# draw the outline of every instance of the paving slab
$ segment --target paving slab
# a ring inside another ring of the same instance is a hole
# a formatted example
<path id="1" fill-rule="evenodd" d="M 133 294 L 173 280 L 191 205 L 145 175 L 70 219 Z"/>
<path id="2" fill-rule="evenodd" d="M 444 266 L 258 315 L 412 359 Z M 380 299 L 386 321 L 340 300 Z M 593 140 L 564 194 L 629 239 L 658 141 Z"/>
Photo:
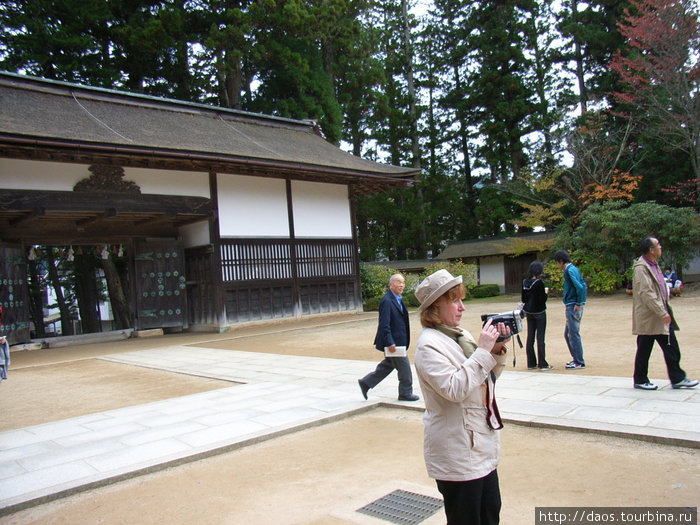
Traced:
<path id="1" fill-rule="evenodd" d="M 374 367 L 371 362 L 311 357 L 286 356 L 241 351 L 175 346 L 109 355 L 100 358 L 114 362 L 236 382 L 229 387 L 0 433 L 0 515 L 69 493 L 221 452 L 385 404 L 418 410 L 425 409 L 417 380 L 413 387 L 422 399 L 414 403 L 397 401 L 398 383 L 394 373 L 369 392 L 369 401 L 363 399 L 356 381 Z M 700 448 L 700 391 L 670 389 L 667 381 L 653 380 L 663 388 L 653 393 L 634 390 L 628 378 L 584 376 L 566 372 L 523 372 L 506 370 L 498 381 L 497 398 L 505 421 L 602 433 Z"/>

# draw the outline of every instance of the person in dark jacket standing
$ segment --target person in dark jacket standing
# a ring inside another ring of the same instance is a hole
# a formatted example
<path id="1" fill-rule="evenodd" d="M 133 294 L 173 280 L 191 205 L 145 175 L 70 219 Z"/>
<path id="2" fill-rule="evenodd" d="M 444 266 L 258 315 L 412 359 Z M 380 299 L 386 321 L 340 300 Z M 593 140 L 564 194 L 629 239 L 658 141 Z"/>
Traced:
<path id="1" fill-rule="evenodd" d="M 527 365 L 528 369 L 552 370 L 554 368 L 546 362 L 545 354 L 546 308 L 546 303 L 548 296 L 548 291 L 541 278 L 544 268 L 543 263 L 539 261 L 534 261 L 529 265 L 528 277 L 523 280 L 521 298 L 527 322 L 527 340 L 526 345 Z M 537 341 L 537 356 L 534 349 L 535 337 Z"/>
<path id="2" fill-rule="evenodd" d="M 415 401 L 420 398 L 412 392 L 412 374 L 409 360 L 405 352 L 408 348 L 410 341 L 410 332 L 408 311 L 402 300 L 401 295 L 405 287 L 405 278 L 399 274 L 393 274 L 389 282 L 389 289 L 380 302 L 378 325 L 374 343 L 376 349 L 384 352 L 385 358 L 377 365 L 376 369 L 358 381 L 363 397 L 367 400 L 367 392 L 378 384 L 396 368 L 399 381 L 399 388 L 398 399 L 402 401 Z M 392 356 L 394 353 L 403 355 Z M 399 351 L 398 347 L 402 347 Z"/>

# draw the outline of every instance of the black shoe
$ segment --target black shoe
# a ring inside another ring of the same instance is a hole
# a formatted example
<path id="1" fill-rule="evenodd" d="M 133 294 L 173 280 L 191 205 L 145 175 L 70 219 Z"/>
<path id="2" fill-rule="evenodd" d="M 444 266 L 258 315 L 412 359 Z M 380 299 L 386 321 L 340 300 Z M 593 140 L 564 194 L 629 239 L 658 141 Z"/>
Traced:
<path id="1" fill-rule="evenodd" d="M 408 394 L 410 395 L 400 396 L 397 398 L 401 401 L 415 401 L 419 400 L 419 396 L 414 394 Z"/>
<path id="2" fill-rule="evenodd" d="M 362 394 L 365 400 L 369 399 L 368 398 L 367 393 L 369 391 L 370 387 L 368 387 L 364 382 L 363 384 L 362 380 L 358 380 L 358 383 L 360 387 Z"/>

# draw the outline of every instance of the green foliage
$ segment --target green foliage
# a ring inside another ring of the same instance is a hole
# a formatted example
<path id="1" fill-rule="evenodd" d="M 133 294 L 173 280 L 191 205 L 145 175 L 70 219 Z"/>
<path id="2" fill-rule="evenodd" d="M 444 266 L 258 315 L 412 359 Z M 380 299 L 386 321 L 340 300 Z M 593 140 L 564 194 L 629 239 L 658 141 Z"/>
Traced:
<path id="1" fill-rule="evenodd" d="M 543 280 L 550 289 L 550 294 L 563 293 L 564 279 L 563 273 L 552 257 L 545 265 L 543 276 Z"/>
<path id="2" fill-rule="evenodd" d="M 373 298 L 381 298 L 387 291 L 390 277 L 397 272 L 393 269 L 385 266 L 361 264 L 360 269 L 361 288 L 363 301 L 366 303 Z"/>
<path id="3" fill-rule="evenodd" d="M 700 243 L 700 217 L 692 208 L 674 208 L 652 202 L 632 204 L 611 201 L 601 204 L 593 204 L 582 213 L 580 223 L 571 233 L 563 229 L 558 238 L 555 249 L 561 247 L 568 249 L 574 262 L 580 269 L 593 292 L 608 293 L 623 286 L 630 277 L 630 269 L 635 258 L 639 256 L 639 244 L 642 238 L 648 235 L 657 237 L 663 245 L 663 263 L 681 268 L 687 265 L 697 252 L 697 247 Z M 552 290 L 560 291 L 563 284 L 560 271 L 551 260 L 545 270 Z"/>
<path id="4" fill-rule="evenodd" d="M 582 215 L 580 225 L 574 230 L 569 243 L 579 255 L 586 257 L 592 256 L 605 262 L 605 267 L 613 269 L 621 276 L 639 254 L 639 241 L 648 234 L 657 237 L 663 245 L 663 263 L 681 267 L 686 266 L 697 252 L 697 247 L 700 243 L 700 217 L 692 208 L 675 208 L 650 202 L 629 205 L 618 202 L 591 205 Z"/>
<path id="5" fill-rule="evenodd" d="M 608 94 L 616 92 L 615 76 L 608 66 L 616 50 L 630 51 L 619 29 L 629 3 L 619 0 L 494 2 L 455 0 L 434 3 L 419 25 L 413 12 L 404 19 L 401 2 L 254 0 L 167 2 L 153 0 L 94 2 L 71 0 L 5 0 L 0 7 L 0 69 L 99 86 L 318 121 L 329 142 L 349 144 L 352 154 L 383 163 L 420 168 L 419 185 L 372 195 L 358 192 L 355 207 L 361 261 L 423 258 L 437 255 L 447 242 L 543 226 L 577 227 L 586 203 L 582 197 L 589 180 L 612 175 L 618 170 L 642 177 L 636 199 L 680 205 L 678 190 L 697 180 L 697 165 L 685 147 L 668 152 L 669 141 L 659 134 L 667 125 L 628 129 L 626 120 L 611 116 L 602 130 L 577 142 L 570 131 L 581 129 L 564 117 L 576 105 L 588 115 L 598 114 L 593 102 L 618 109 Z M 697 63 L 698 38 L 663 38 L 670 50 L 683 51 Z M 686 98 L 697 93 L 697 76 L 670 85 Z M 623 272 L 632 256 L 611 252 Z M 698 118 L 677 119 L 682 129 L 693 131 Z M 573 159 L 571 166 L 559 162 L 557 153 L 566 150 Z M 665 254 L 681 265 L 683 252 L 674 248 Z M 682 243 L 658 229 L 668 247 Z M 562 63 L 572 65 L 575 77 L 561 75 Z M 635 114 L 635 122 L 647 122 L 655 116 Z M 662 98 L 663 111 L 675 104 Z M 636 252 L 628 242 L 625 253 Z"/>
<path id="6" fill-rule="evenodd" d="M 621 287 L 625 282 L 625 276 L 618 271 L 618 265 L 613 261 L 607 261 L 603 258 L 592 257 L 585 254 L 581 257 L 582 262 L 578 266 L 591 291 L 605 294 L 613 292 Z M 577 252 L 576 256 L 582 255 Z"/>
<path id="7" fill-rule="evenodd" d="M 410 307 L 420 307 L 420 301 L 416 298 L 415 293 L 415 289 L 408 291 L 404 291 L 402 298 L 405 304 Z"/>
<path id="8" fill-rule="evenodd" d="M 474 287 L 471 291 L 471 296 L 474 298 L 480 298 L 491 297 L 500 295 L 500 289 L 499 285 L 495 284 L 482 284 Z"/>
<path id="9" fill-rule="evenodd" d="M 366 311 L 376 311 L 379 309 L 379 305 L 381 300 L 381 297 L 371 297 L 363 301 L 363 309 Z"/>

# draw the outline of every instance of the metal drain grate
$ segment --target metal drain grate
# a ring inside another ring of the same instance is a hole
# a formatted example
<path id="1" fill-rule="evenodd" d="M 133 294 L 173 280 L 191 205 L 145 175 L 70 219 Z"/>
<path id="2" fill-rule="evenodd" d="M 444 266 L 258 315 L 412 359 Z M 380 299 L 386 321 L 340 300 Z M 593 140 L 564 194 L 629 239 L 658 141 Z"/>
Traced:
<path id="1" fill-rule="evenodd" d="M 356 511 L 394 523 L 399 524 L 415 525 L 430 517 L 443 507 L 443 501 L 440 499 L 406 491 L 402 490 L 396 490 Z"/>

